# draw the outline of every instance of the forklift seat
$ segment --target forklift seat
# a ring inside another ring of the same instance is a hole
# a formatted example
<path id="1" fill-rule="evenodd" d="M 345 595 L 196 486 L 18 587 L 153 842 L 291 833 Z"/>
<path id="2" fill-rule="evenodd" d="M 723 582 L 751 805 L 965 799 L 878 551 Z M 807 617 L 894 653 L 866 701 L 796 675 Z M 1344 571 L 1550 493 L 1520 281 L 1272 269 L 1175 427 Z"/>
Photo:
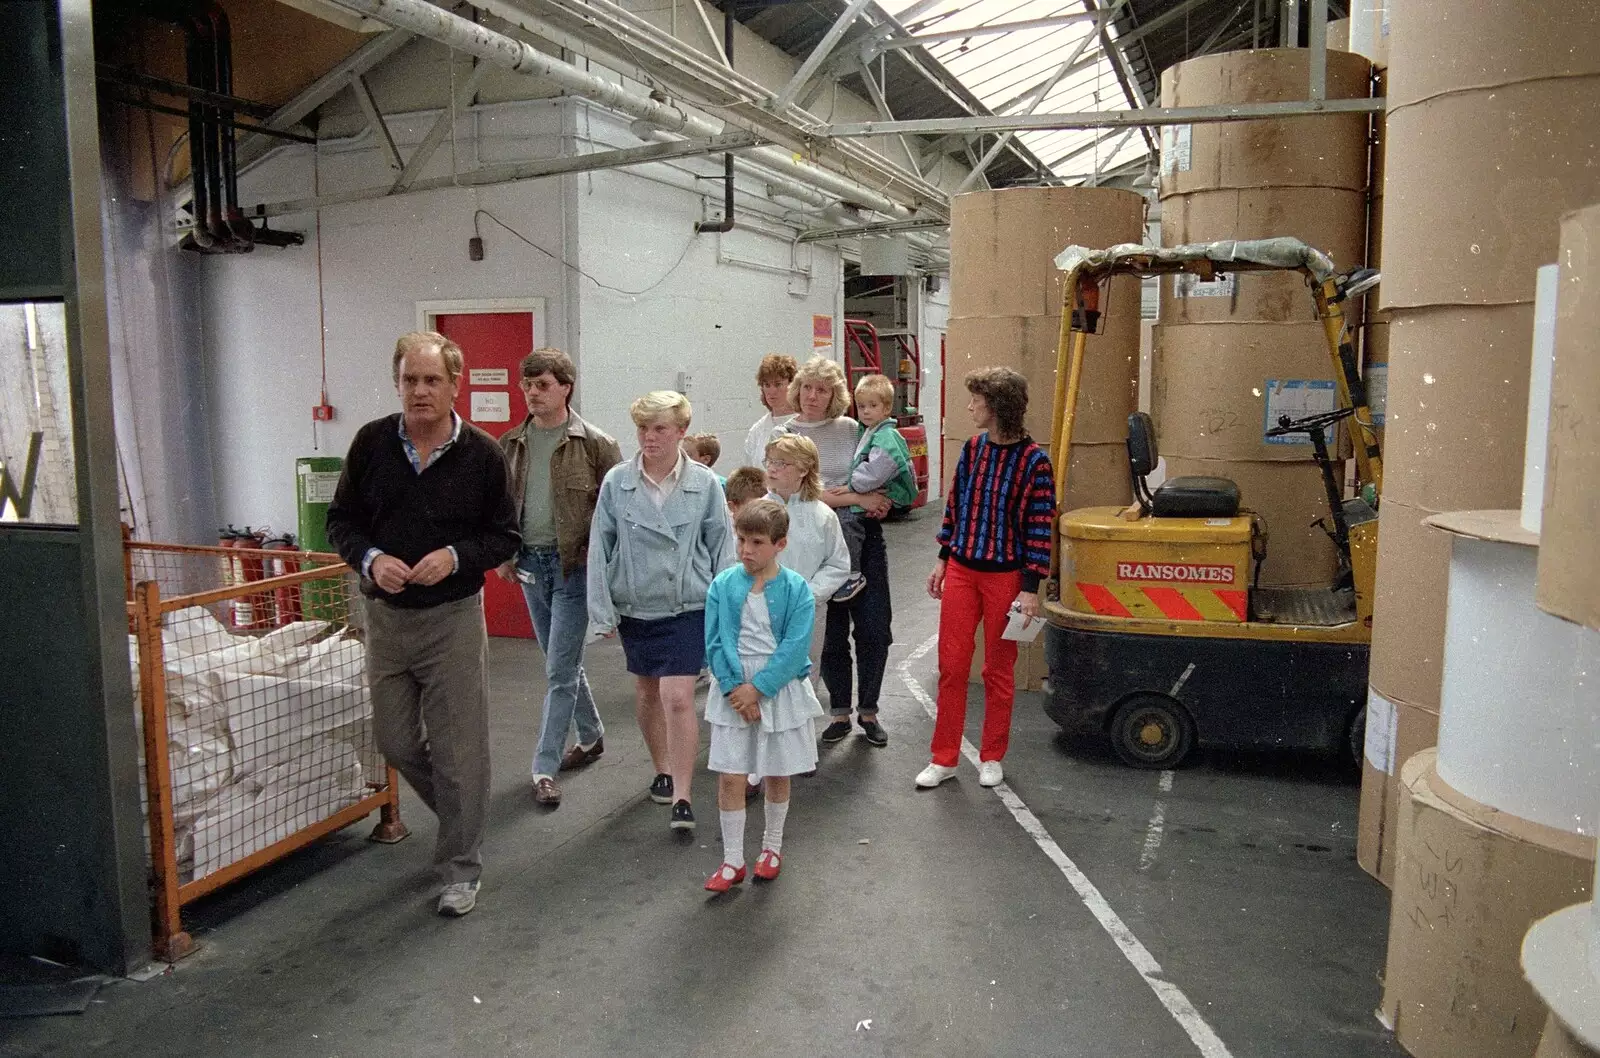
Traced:
<path id="1" fill-rule="evenodd" d="M 1142 411 L 1129 416 L 1127 446 L 1134 494 L 1143 512 L 1158 517 L 1232 518 L 1239 514 L 1240 494 L 1236 483 L 1226 478 L 1203 476 L 1188 476 L 1169 479 L 1152 492 L 1144 480 L 1155 468 L 1159 459 L 1155 429 L 1151 417 Z"/>

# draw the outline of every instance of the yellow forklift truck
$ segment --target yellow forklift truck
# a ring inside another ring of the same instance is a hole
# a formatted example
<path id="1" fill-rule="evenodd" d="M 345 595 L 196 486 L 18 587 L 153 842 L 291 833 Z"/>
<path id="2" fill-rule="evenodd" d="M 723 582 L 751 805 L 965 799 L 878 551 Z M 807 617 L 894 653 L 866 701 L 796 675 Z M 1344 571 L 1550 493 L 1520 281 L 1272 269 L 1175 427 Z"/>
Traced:
<path id="1" fill-rule="evenodd" d="M 1092 507 L 1066 512 L 1057 519 L 1053 578 L 1045 593 L 1045 650 L 1051 682 L 1046 711 L 1070 735 L 1106 739 L 1124 763 L 1143 768 L 1173 768 L 1198 744 L 1247 749 L 1293 749 L 1362 755 L 1382 461 L 1343 307 L 1375 286 L 1380 276 L 1369 268 L 1338 274 L 1328 256 L 1296 239 L 1278 238 L 1169 247 L 1126 244 L 1102 250 L 1071 246 L 1056 259 L 1066 276 L 1053 425 L 1059 496 L 1064 489 L 1087 336 L 1100 330 L 1101 306 L 1114 276 L 1190 273 L 1207 282 L 1222 273 L 1288 269 L 1304 274 L 1326 335 L 1335 378 L 1336 410 L 1295 420 L 1282 415 L 1267 436 L 1305 435 L 1310 440 L 1326 486 L 1329 513 L 1318 521 L 1339 549 L 1339 573 L 1325 588 L 1263 588 L 1256 585 L 1269 536 L 1232 480 L 1207 477 L 1177 477 L 1151 490 L 1144 481 L 1158 463 L 1157 437 L 1148 414 L 1130 416 L 1127 452 L 1135 502 L 1128 507 Z M 1353 443 L 1360 485 L 1356 498 L 1343 499 L 1342 477 L 1332 455 L 1341 421 Z"/>

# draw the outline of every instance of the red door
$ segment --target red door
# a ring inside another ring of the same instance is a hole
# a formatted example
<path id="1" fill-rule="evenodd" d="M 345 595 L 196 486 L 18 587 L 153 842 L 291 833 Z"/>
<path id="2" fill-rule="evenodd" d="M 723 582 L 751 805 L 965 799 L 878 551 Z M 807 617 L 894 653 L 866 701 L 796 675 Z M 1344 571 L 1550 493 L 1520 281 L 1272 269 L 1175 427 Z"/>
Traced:
<path id="1" fill-rule="evenodd" d="M 529 312 L 439 314 L 433 319 L 436 329 L 462 347 L 466 369 L 455 407 L 459 416 L 497 438 L 527 418 L 526 404 L 517 383 L 519 363 L 533 348 L 533 315 Z M 519 584 L 505 582 L 493 570 L 486 576 L 484 598 L 488 635 L 533 639 L 533 630 Z"/>

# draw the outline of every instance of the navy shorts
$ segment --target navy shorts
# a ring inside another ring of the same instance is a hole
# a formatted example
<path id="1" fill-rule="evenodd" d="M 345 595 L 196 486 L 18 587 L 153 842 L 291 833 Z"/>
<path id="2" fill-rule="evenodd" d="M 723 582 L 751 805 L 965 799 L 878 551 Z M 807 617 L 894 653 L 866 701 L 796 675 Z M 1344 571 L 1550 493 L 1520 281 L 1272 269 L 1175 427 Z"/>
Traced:
<path id="1" fill-rule="evenodd" d="M 675 676 L 698 676 L 706 664 L 704 610 L 696 610 L 666 618 L 651 620 L 642 620 L 620 617 L 618 629 L 625 655 L 627 672 L 636 676 L 657 678 Z"/>

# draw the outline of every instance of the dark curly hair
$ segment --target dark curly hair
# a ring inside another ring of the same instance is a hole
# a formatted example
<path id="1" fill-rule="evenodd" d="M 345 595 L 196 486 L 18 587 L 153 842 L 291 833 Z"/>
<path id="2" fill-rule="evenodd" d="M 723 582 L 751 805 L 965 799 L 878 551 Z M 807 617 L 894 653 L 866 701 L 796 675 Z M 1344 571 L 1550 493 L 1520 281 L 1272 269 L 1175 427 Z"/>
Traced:
<path id="1" fill-rule="evenodd" d="M 964 382 L 968 391 L 983 398 L 996 417 L 996 433 L 1010 439 L 1021 438 L 1025 433 L 1024 422 L 1028 406 L 1028 387 L 1026 379 L 1015 370 L 1005 367 L 990 367 L 967 373 Z"/>

